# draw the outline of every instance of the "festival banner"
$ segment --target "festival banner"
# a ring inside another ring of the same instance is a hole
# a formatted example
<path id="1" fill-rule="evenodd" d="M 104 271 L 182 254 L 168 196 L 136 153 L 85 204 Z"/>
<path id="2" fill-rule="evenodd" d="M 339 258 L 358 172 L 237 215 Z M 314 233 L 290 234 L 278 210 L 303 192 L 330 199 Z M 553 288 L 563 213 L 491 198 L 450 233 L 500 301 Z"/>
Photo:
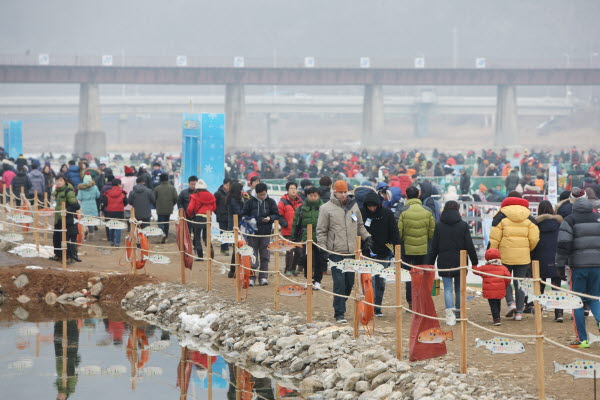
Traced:
<path id="1" fill-rule="evenodd" d="M 224 114 L 214 114 L 204 113 L 201 119 L 202 123 L 201 130 L 201 156 L 200 154 L 201 170 L 199 173 L 199 177 L 204 180 L 210 192 L 216 192 L 221 185 L 223 181 L 225 173 L 224 164 L 225 157 L 224 148 L 224 129 L 225 123 Z"/>

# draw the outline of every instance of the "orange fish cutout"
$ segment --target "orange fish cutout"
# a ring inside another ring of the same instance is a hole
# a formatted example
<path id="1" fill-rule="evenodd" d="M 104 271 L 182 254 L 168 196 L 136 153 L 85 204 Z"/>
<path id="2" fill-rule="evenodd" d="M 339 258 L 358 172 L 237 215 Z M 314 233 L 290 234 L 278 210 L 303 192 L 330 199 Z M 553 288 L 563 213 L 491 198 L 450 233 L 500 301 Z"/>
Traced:
<path id="1" fill-rule="evenodd" d="M 269 251 L 286 252 L 294 248 L 299 247 L 297 248 L 302 248 L 302 244 L 295 244 L 292 242 L 282 239 L 280 239 L 270 243 L 267 248 Z"/>
<path id="2" fill-rule="evenodd" d="M 452 340 L 454 339 L 453 335 L 453 331 L 445 332 L 438 328 L 432 328 L 422 332 L 418 336 L 418 341 L 422 343 L 432 344 L 441 343 L 448 339 Z"/>
<path id="3" fill-rule="evenodd" d="M 306 290 L 307 290 L 304 286 L 298 285 L 287 285 L 285 286 L 281 286 L 279 289 L 279 295 L 284 296 L 301 296 L 306 294 Z"/>

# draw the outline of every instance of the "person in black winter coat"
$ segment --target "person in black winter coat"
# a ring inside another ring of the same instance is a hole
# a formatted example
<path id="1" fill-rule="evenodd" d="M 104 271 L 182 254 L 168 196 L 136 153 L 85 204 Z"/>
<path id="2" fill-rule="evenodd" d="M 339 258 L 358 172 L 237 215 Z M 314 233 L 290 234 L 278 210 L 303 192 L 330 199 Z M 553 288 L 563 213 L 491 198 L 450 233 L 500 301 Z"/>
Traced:
<path id="1" fill-rule="evenodd" d="M 470 193 L 471 181 L 470 177 L 467 171 L 463 168 L 460 173 L 460 182 L 459 186 L 460 190 L 460 194 L 467 195 Z"/>
<path id="2" fill-rule="evenodd" d="M 231 183 L 230 189 L 226 197 L 227 219 L 227 226 L 225 229 L 228 231 L 233 231 L 234 225 L 234 215 L 238 215 L 238 220 L 240 220 L 244 205 L 243 188 L 242 184 L 236 181 L 236 182 Z M 235 265 L 230 265 L 230 271 L 228 274 L 228 278 L 234 278 L 235 274 Z M 231 257 L 231 264 L 235 263 L 235 252 L 232 250 Z M 235 247 L 238 244 L 234 244 Z"/>
<path id="3" fill-rule="evenodd" d="M 549 278 L 552 284 L 557 286 L 561 286 L 561 280 L 556 267 L 556 260 L 557 245 L 559 229 L 563 219 L 560 215 L 555 215 L 552 205 L 549 201 L 545 200 L 538 205 L 538 215 L 535 219 L 540 232 L 540 239 L 536 247 L 532 253 L 532 259 L 539 261 L 540 269 L 540 278 L 544 281 Z M 563 309 L 555 309 L 555 322 L 563 322 Z M 541 292 L 543 293 L 546 285 L 542 282 L 541 287 Z"/>
<path id="4" fill-rule="evenodd" d="M 219 188 L 214 194 L 216 201 L 216 219 L 220 229 L 224 230 L 227 229 L 228 221 L 228 210 L 226 202 L 226 197 L 231 185 L 231 178 L 225 178 L 222 185 Z M 221 254 L 228 255 L 228 244 L 221 244 Z"/>
<path id="5" fill-rule="evenodd" d="M 572 202 L 570 198 L 571 191 L 563 191 L 559 197 L 559 201 L 555 207 L 555 213 L 561 216 L 563 219 L 572 214 L 574 198 Z"/>
<path id="6" fill-rule="evenodd" d="M 372 246 L 364 251 L 364 254 L 375 259 L 387 261 L 393 259 L 394 254 L 387 245 L 395 246 L 401 243 L 398 227 L 393 212 L 389 209 L 382 206 L 381 202 L 381 198 L 376 192 L 372 191 L 366 195 L 364 202 L 364 207 L 360 209 L 366 230 L 371 234 L 372 242 Z M 385 279 L 379 276 L 373 276 L 374 303 L 381 306 L 385 289 Z M 384 316 L 380 307 L 375 307 L 375 316 Z M 390 267 L 389 263 L 383 263 L 384 267 Z"/>
<path id="7" fill-rule="evenodd" d="M 26 167 L 18 169 L 17 175 L 13 179 L 11 184 L 12 192 L 16 197 L 15 201 L 17 206 L 21 206 L 21 193 L 27 195 L 30 190 L 32 186 L 31 182 L 27 174 Z"/>
<path id="8" fill-rule="evenodd" d="M 446 313 L 460 309 L 460 270 L 448 271 L 444 271 L 444 269 L 456 268 L 460 266 L 460 250 L 466 250 L 473 266 L 478 264 L 478 259 L 474 245 L 471 236 L 468 224 L 463 220 L 459 212 L 459 204 L 455 201 L 448 201 L 445 206 L 440 218 L 436 225 L 430 248 L 430 264 L 434 264 L 437 257 L 437 265 L 438 273 L 442 279 L 444 288 L 444 296 Z M 456 302 L 453 301 L 453 288 L 455 295 Z"/>

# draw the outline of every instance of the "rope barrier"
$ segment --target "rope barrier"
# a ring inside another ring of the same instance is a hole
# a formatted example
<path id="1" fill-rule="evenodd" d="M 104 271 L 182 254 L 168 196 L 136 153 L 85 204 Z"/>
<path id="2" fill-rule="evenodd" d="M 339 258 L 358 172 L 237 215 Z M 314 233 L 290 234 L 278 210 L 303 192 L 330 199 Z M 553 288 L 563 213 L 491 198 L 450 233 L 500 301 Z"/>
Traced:
<path id="1" fill-rule="evenodd" d="M 319 245 L 318 243 L 314 242 L 313 242 L 316 247 L 330 254 L 332 254 L 344 257 L 355 257 L 355 254 L 351 253 L 340 253 L 329 250 Z"/>
<path id="2" fill-rule="evenodd" d="M 356 298 L 352 296 L 347 296 L 339 294 L 334 293 L 322 288 L 319 291 L 329 294 L 335 297 L 335 296 L 348 299 L 355 300 L 356 300 Z M 306 282 L 299 282 L 292 279 L 287 276 L 286 276 L 279 271 L 280 276 L 289 281 L 292 282 L 297 285 L 302 286 L 307 286 Z"/>
<path id="3" fill-rule="evenodd" d="M 38 228 L 31 226 L 24 226 L 24 224 L 17 224 L 4 221 L 0 221 L 0 224 L 4 224 L 19 227 L 24 229 L 28 229 L 41 231 L 45 231 L 50 232 L 50 231 L 57 232 L 62 232 L 67 230 L 65 230 L 55 229 L 50 227 L 46 228 Z"/>
<path id="4" fill-rule="evenodd" d="M 569 350 L 580 355 L 582 355 L 586 357 L 592 357 L 600 360 L 600 355 L 598 355 L 592 354 L 588 352 L 584 352 L 568 346 L 566 346 L 544 336 L 544 340 L 556 346 L 564 349 Z"/>
<path id="5" fill-rule="evenodd" d="M 485 272 L 473 270 L 472 268 L 467 268 L 468 270 L 473 272 L 474 274 L 478 274 L 490 276 L 497 278 L 501 278 L 507 280 L 513 280 L 522 281 L 529 280 L 532 282 L 541 282 L 541 279 L 537 278 L 516 277 L 509 277 L 498 275 L 493 274 Z"/>
<path id="6" fill-rule="evenodd" d="M 195 224 L 204 225 L 208 224 L 208 221 L 203 221 L 205 222 L 190 220 L 186 218 L 179 218 L 177 219 L 181 219 L 189 223 Z M 200 215 L 206 218 L 206 215 L 204 214 L 197 214 Z"/>
<path id="7" fill-rule="evenodd" d="M 600 300 L 600 297 L 587 294 L 585 294 L 577 292 L 557 286 L 554 285 L 550 283 L 544 282 L 546 281 L 541 281 L 543 284 L 551 287 L 560 291 L 572 294 L 580 297 L 584 297 L 596 300 Z"/>
<path id="8" fill-rule="evenodd" d="M 467 318 L 466 321 L 467 323 L 480 329 L 497 335 L 513 337 L 518 338 L 540 338 L 540 337 L 544 338 L 544 336 L 542 335 L 519 335 L 496 331 L 482 326 L 472 321 Z"/>
<path id="9" fill-rule="evenodd" d="M 279 237 L 280 239 L 293 244 L 300 245 L 305 245 L 309 242 L 306 241 L 302 242 L 303 241 L 296 242 L 291 240 L 287 238 L 286 238 L 280 234 L 279 233 Z"/>

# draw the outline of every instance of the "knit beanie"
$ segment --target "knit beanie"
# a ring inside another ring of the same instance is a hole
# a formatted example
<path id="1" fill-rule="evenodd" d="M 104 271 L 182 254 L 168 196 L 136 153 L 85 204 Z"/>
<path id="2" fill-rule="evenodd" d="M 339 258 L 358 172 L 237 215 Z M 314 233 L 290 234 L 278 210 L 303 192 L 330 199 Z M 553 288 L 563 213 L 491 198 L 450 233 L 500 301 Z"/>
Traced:
<path id="1" fill-rule="evenodd" d="M 334 183 L 334 192 L 347 192 L 348 190 L 348 185 L 345 181 L 341 180 L 339 180 Z"/>

